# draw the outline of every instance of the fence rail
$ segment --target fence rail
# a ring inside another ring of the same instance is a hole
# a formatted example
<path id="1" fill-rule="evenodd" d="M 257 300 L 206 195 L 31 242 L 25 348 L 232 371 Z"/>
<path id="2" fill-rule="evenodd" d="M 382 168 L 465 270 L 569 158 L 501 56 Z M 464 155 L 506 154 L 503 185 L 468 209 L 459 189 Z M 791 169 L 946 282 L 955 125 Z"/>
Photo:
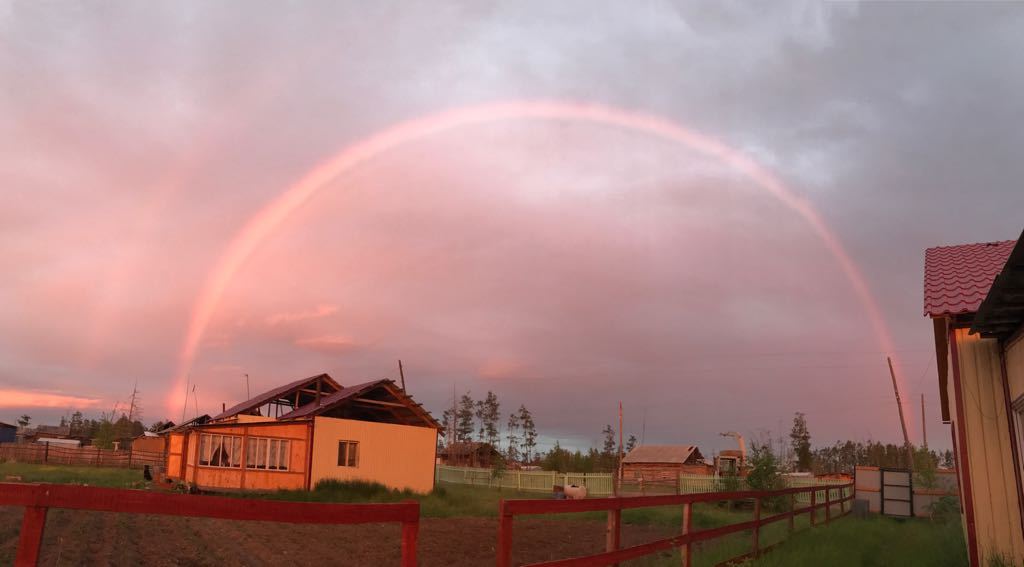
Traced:
<path id="1" fill-rule="evenodd" d="M 416 550 L 419 527 L 419 503 L 415 501 L 381 504 L 336 504 L 285 502 L 220 497 L 157 493 L 135 490 L 44 484 L 0 483 L 0 506 L 19 506 L 25 509 L 15 563 L 15 567 L 32 567 L 37 564 L 48 508 L 58 508 L 125 513 L 207 517 L 233 520 L 328 524 L 354 524 L 396 522 L 402 525 L 401 548 L 401 566 L 412 567 L 416 566 Z"/>
<path id="2" fill-rule="evenodd" d="M 794 530 L 794 518 L 801 514 L 809 513 L 812 526 L 816 524 L 818 510 L 824 507 L 826 524 L 832 520 L 832 506 L 839 504 L 841 517 L 849 511 L 845 503 L 853 499 L 852 482 L 839 485 L 819 485 L 789 488 L 771 491 L 747 491 L 571 500 L 501 500 L 500 505 L 497 563 L 498 567 L 510 567 L 512 559 L 513 527 L 514 517 L 518 515 L 549 514 L 606 511 L 608 526 L 605 552 L 586 556 L 531 564 L 535 567 L 555 567 L 609 565 L 661 551 L 682 548 L 683 567 L 692 565 L 691 544 L 749 530 L 752 536 L 751 551 L 729 560 L 734 561 L 756 556 L 766 549 L 760 545 L 760 528 L 769 524 L 787 519 L 790 533 Z M 682 531 L 680 535 L 626 548 L 620 548 L 621 511 L 625 509 L 681 505 Z M 754 499 L 753 520 L 692 532 L 692 503 L 742 499 Z M 789 510 L 762 518 L 762 499 L 779 497 L 790 495 Z M 811 504 L 801 508 L 796 507 L 797 495 L 807 493 Z M 823 500 L 816 499 L 819 493 L 823 494 Z"/>
<path id="3" fill-rule="evenodd" d="M 146 465 L 155 466 L 163 466 L 166 458 L 162 452 L 126 451 L 105 450 L 94 446 L 78 447 L 63 447 L 56 444 L 43 443 L 27 444 L 6 443 L 0 445 L 0 459 L 25 463 L 134 468 L 142 468 Z"/>
<path id="4" fill-rule="evenodd" d="M 522 491 L 551 492 L 555 485 L 569 485 L 586 486 L 589 496 L 607 496 L 615 494 L 615 478 L 611 473 L 562 473 L 550 471 L 530 471 L 508 470 L 499 477 L 495 477 L 491 469 L 438 465 L 436 479 L 441 482 L 516 489 Z M 665 494 L 702 494 L 751 490 L 744 479 L 707 475 L 679 474 L 677 479 L 651 481 L 637 480 L 625 480 L 620 485 L 620 494 L 630 495 Z M 783 477 L 787 488 L 800 488 L 815 485 L 837 486 L 847 484 L 845 480 L 827 479 L 816 479 L 812 477 Z M 799 493 L 798 502 L 809 502 L 809 494 Z M 825 495 L 821 492 L 817 495 L 823 499 Z"/>
<path id="5" fill-rule="evenodd" d="M 613 475 L 606 473 L 562 473 L 550 471 L 531 471 L 507 470 L 500 477 L 495 477 L 491 469 L 438 465 L 436 479 L 441 482 L 512 489 L 522 491 L 551 492 L 556 485 L 574 485 L 587 487 L 589 495 L 605 496 L 614 494 Z"/>

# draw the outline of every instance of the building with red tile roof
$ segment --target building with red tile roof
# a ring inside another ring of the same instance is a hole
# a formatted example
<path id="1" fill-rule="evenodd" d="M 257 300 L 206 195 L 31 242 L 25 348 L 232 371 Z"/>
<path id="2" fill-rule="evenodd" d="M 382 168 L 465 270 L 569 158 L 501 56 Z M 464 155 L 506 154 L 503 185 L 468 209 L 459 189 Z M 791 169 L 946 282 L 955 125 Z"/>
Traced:
<path id="1" fill-rule="evenodd" d="M 924 314 L 932 319 L 943 421 L 951 423 L 969 560 L 972 566 L 986 565 L 998 558 L 1018 565 L 1024 558 L 1024 472 L 1021 467 L 1024 437 L 1024 262 L 1024 234 L 1017 240 L 930 248 L 925 252 Z"/>

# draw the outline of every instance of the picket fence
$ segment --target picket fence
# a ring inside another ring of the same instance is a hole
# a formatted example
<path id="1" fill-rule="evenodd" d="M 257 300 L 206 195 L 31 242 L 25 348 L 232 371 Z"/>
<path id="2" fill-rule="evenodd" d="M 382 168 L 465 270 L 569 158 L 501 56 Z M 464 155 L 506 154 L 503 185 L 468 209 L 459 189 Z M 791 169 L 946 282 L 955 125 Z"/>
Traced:
<path id="1" fill-rule="evenodd" d="M 614 476 L 610 473 L 563 473 L 551 471 L 532 471 L 508 470 L 496 477 L 491 469 L 437 465 L 436 479 L 440 482 L 539 492 L 552 492 L 556 485 L 567 485 L 586 486 L 589 496 L 608 496 L 615 493 Z M 727 479 L 719 476 L 707 475 L 679 474 L 678 482 L 643 482 L 631 481 L 622 483 L 620 491 L 624 494 L 704 494 L 751 490 L 744 479 Z M 800 488 L 825 485 L 844 485 L 845 481 L 837 479 L 823 479 L 811 477 L 784 477 L 786 488 Z M 796 494 L 798 502 L 810 502 L 811 496 L 809 492 Z M 825 501 L 825 491 L 819 491 L 816 497 L 819 502 Z"/>

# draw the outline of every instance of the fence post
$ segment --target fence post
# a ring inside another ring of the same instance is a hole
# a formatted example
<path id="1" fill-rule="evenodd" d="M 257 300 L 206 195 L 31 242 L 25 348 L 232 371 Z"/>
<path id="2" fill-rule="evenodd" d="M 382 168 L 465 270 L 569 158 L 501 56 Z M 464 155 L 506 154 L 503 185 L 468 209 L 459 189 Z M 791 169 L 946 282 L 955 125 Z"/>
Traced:
<path id="1" fill-rule="evenodd" d="M 608 510 L 607 515 L 606 540 L 606 551 L 610 552 L 619 550 L 621 539 L 621 508 Z M 618 565 L 617 563 L 612 565 Z"/>
<path id="2" fill-rule="evenodd" d="M 810 520 L 810 524 L 812 527 L 816 525 L 816 512 L 817 494 L 817 490 L 812 488 L 811 493 L 811 503 Z"/>
<path id="3" fill-rule="evenodd" d="M 790 497 L 790 507 L 788 519 L 788 531 L 791 536 L 794 529 L 794 521 L 796 513 L 796 494 L 791 492 Z"/>
<path id="4" fill-rule="evenodd" d="M 752 532 L 752 552 L 755 559 L 759 554 L 759 539 L 761 512 L 761 497 L 756 497 L 754 503 L 754 509 L 753 514 L 755 523 Z"/>
<path id="5" fill-rule="evenodd" d="M 825 521 L 826 525 L 831 521 L 831 488 L 826 488 L 825 492 L 826 512 L 825 517 L 826 517 Z"/>
<path id="6" fill-rule="evenodd" d="M 511 567 L 512 561 L 512 536 L 513 518 L 512 514 L 508 512 L 505 500 L 501 499 L 499 502 L 499 523 L 497 553 L 496 561 L 497 567 Z"/>
<path id="7" fill-rule="evenodd" d="M 48 463 L 48 455 L 49 451 L 50 443 L 46 442 L 44 446 L 44 457 L 43 462 L 44 464 Z"/>
<path id="8" fill-rule="evenodd" d="M 47 508 L 39 506 L 26 506 L 24 512 L 23 520 L 15 562 L 15 567 L 33 567 L 37 565 L 47 513 Z"/>
<path id="9" fill-rule="evenodd" d="M 130 445 L 129 447 L 128 456 L 128 466 L 127 468 L 131 469 L 132 463 L 133 449 Z"/>
<path id="10" fill-rule="evenodd" d="M 417 543 L 419 523 L 419 514 L 417 510 L 416 520 L 407 520 L 402 523 L 401 562 L 402 567 L 416 567 L 417 563 Z"/>
<path id="11" fill-rule="evenodd" d="M 686 535 L 690 533 L 691 529 L 692 515 L 692 509 L 690 501 L 683 504 L 682 521 L 682 535 Z M 681 551 L 682 567 L 691 567 L 691 545 L 688 543 L 683 545 Z"/>

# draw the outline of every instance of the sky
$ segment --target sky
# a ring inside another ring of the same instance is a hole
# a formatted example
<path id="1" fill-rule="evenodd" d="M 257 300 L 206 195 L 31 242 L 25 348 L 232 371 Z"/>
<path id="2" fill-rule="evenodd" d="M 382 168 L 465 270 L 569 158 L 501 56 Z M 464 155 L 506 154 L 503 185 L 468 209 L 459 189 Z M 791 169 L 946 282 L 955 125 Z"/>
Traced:
<path id="1" fill-rule="evenodd" d="M 28 413 L 35 423 L 52 423 L 76 409 L 93 416 L 123 407 L 137 383 L 145 422 L 181 418 L 185 378 L 196 388 L 184 415 L 213 412 L 245 398 L 245 373 L 254 392 L 325 371 L 345 385 L 396 375 L 402 359 L 409 392 L 438 417 L 455 394 L 496 392 L 505 414 L 523 403 L 533 412 L 545 449 L 555 440 L 576 448 L 600 443 L 601 430 L 624 404 L 625 430 L 649 443 L 698 444 L 706 455 L 733 445 L 718 433 L 734 429 L 756 439 L 788 432 L 794 411 L 805 412 L 815 445 L 850 439 L 898 442 L 902 438 L 885 356 L 895 357 L 913 442 L 922 439 L 921 394 L 930 446 L 949 448 L 949 429 L 940 423 L 931 326 L 922 315 L 923 253 L 929 246 L 1014 239 L 1024 227 L 1024 132 L 1024 4 L 999 3 L 393 2 L 119 2 L 68 5 L 0 0 L 0 380 L 0 422 Z M 793 198 L 788 202 L 728 159 L 630 124 L 610 124 L 568 116 L 507 116 L 388 137 L 419 121 L 499 102 L 519 106 L 551 100 L 565 108 L 608 108 L 661 121 L 757 164 Z M 871 292 L 866 302 L 836 253 L 792 203 L 804 204 L 836 238 Z M 290 192 L 338 157 L 369 147 L 351 166 L 309 182 L 300 199 Z M 891 341 L 871 321 L 875 304 Z"/>

